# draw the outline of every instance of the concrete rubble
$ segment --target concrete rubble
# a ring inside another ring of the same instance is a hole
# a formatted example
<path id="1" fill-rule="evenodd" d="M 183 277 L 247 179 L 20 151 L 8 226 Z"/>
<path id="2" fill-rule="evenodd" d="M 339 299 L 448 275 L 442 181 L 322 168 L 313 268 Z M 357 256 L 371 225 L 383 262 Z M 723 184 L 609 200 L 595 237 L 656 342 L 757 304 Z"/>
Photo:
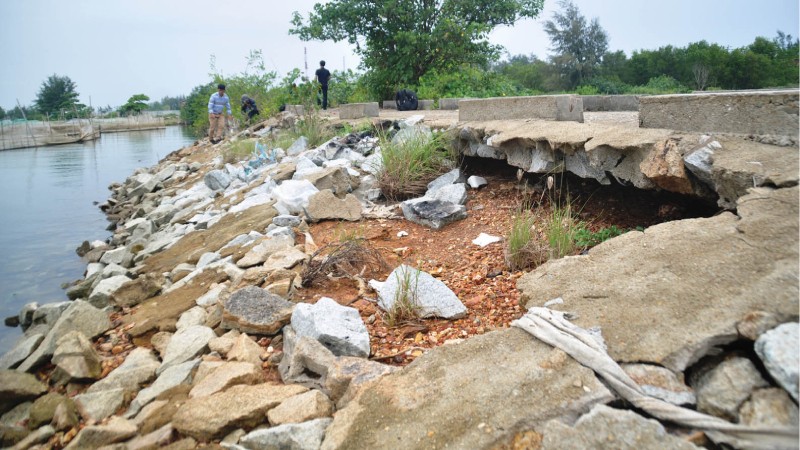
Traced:
<path id="1" fill-rule="evenodd" d="M 287 149 L 247 162 L 225 164 L 216 147 L 201 144 L 172 153 L 159 163 L 111 186 L 112 198 L 102 207 L 114 226 L 110 240 L 80 246 L 88 262 L 86 276 L 67 289 L 71 302 L 48 305 L 28 304 L 15 320 L 26 331 L 14 349 L 0 359 L 0 442 L 4 447 L 29 448 L 49 441 L 65 448 L 194 448 L 214 442 L 229 448 L 517 448 L 588 448 L 606 445 L 613 437 L 616 448 L 696 448 L 690 429 L 677 429 L 624 406 L 595 373 L 563 352 L 518 329 L 502 329 L 430 350 L 401 370 L 370 359 L 370 335 L 357 311 L 325 296 L 314 304 L 296 303 L 301 274 L 311 255 L 307 223 L 322 220 L 363 220 L 380 194 L 374 176 L 381 163 L 376 138 L 353 132 L 311 149 L 303 138 Z M 497 159 L 528 173 L 569 172 L 604 184 L 617 183 L 690 195 L 717 203 L 724 211 L 714 217 L 668 222 L 606 241 L 582 255 L 552 260 L 519 278 L 518 285 L 525 306 L 546 306 L 568 313 L 578 327 L 599 329 L 609 354 L 648 395 L 742 424 L 796 429 L 798 388 L 798 223 L 800 200 L 797 140 L 781 147 L 726 134 L 635 128 L 584 122 L 582 113 L 554 121 L 524 119 L 452 122 L 459 150 L 466 156 Z M 371 282 L 378 306 L 388 312 L 404 297 L 421 310 L 421 316 L 457 319 L 468 309 L 444 283 L 422 271 L 401 264 L 384 282 Z M 406 219 L 436 229 L 467 216 L 466 200 L 487 181 L 455 169 L 431 182 L 424 196 L 397 205 Z M 420 116 L 396 124 L 398 142 L 433 133 Z M 579 97 L 527 100 L 539 109 L 578 104 Z M 116 348 L 114 336 L 124 331 L 136 345 Z M 50 363 L 58 368 L 43 382 L 35 376 Z M 99 358 L 94 341 L 114 359 Z M 476 115 L 475 100 L 460 100 Z"/>

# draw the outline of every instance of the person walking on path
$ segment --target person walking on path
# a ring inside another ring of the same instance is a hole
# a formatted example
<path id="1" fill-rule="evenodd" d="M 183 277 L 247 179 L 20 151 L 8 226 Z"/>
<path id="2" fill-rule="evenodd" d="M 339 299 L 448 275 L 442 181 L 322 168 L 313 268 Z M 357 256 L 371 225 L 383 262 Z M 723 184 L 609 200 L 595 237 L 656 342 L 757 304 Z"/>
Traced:
<path id="1" fill-rule="evenodd" d="M 327 100 L 328 86 L 328 82 L 330 78 L 330 73 L 325 67 L 325 62 L 323 59 L 320 63 L 320 67 L 315 73 L 315 80 L 319 82 L 321 86 L 322 92 L 322 105 L 323 111 L 327 109 L 328 102 Z"/>
<path id="2" fill-rule="evenodd" d="M 212 144 L 216 144 L 222 140 L 222 136 L 226 125 L 225 118 L 223 115 L 224 109 L 227 108 L 228 117 L 232 117 L 232 112 L 229 97 L 225 94 L 225 84 L 218 84 L 218 92 L 211 95 L 208 103 L 209 123 L 209 137 Z"/>

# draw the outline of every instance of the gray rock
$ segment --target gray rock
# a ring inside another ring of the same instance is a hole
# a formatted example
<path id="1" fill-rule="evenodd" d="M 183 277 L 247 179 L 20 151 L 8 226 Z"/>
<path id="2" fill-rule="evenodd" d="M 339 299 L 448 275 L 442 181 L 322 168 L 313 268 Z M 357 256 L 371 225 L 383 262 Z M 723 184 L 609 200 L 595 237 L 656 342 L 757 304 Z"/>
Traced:
<path id="1" fill-rule="evenodd" d="M 781 325 L 761 335 L 755 342 L 755 348 L 756 352 L 775 381 L 782 387 L 797 401 L 798 397 L 798 388 L 800 365 L 800 350 L 798 345 L 799 337 L 798 331 L 799 325 L 796 321 Z"/>
<path id="2" fill-rule="evenodd" d="M 57 340 L 71 331 L 78 331 L 88 338 L 92 339 L 111 328 L 111 324 L 106 313 L 81 300 L 75 300 L 61 316 L 36 350 L 19 366 L 18 370 L 25 372 L 42 363 L 53 355 L 57 344 Z"/>
<path id="3" fill-rule="evenodd" d="M 180 406 L 173 417 L 173 425 L 180 432 L 201 441 L 206 441 L 217 438 L 222 438 L 228 433 L 238 428 L 249 428 L 262 424 L 268 411 L 278 405 L 284 400 L 308 390 L 302 386 L 294 385 L 259 384 L 254 386 L 244 385 L 236 385 L 222 392 L 209 396 L 190 399 Z"/>
<path id="4" fill-rule="evenodd" d="M 330 166 L 322 170 L 307 174 L 301 178 L 310 182 L 320 191 L 326 190 L 330 190 L 338 196 L 342 196 L 354 190 L 357 186 L 358 180 L 351 177 L 346 168 L 339 166 Z"/>
<path id="5" fill-rule="evenodd" d="M 196 265 L 196 269 L 201 269 L 206 267 L 211 264 L 220 260 L 220 254 L 215 252 L 207 252 L 202 254 L 199 259 Z"/>
<path id="6" fill-rule="evenodd" d="M 329 368 L 334 364 L 336 357 L 328 349 L 315 339 L 307 337 L 297 337 L 290 325 L 284 328 L 283 338 L 284 337 L 283 356 L 278 367 L 279 372 L 284 383 L 292 383 L 299 384 L 316 389 L 323 389 Z"/>
<path id="7" fill-rule="evenodd" d="M 280 237 L 283 236 L 288 237 L 294 240 L 296 236 L 292 228 L 288 227 L 278 227 L 273 224 L 270 224 L 267 229 L 266 236 L 270 238 Z"/>
<path id="8" fill-rule="evenodd" d="M 131 422 L 123 418 L 113 417 L 108 423 L 100 425 L 90 425 L 82 429 L 64 450 L 73 450 L 93 448 L 98 448 L 110 444 L 123 441 L 133 436 L 137 433 L 137 427 Z"/>
<path id="9" fill-rule="evenodd" d="M 272 272 L 282 269 L 290 269 L 307 260 L 310 257 L 305 253 L 295 247 L 292 247 L 285 250 L 279 250 L 271 254 L 263 264 L 263 269 L 268 272 Z"/>
<path id="10" fill-rule="evenodd" d="M 181 384 L 190 384 L 192 380 L 192 374 L 194 370 L 199 364 L 201 360 L 197 359 L 172 366 L 163 371 L 152 385 L 140 391 L 134 399 L 125 415 L 127 417 L 131 417 L 137 414 L 142 408 L 153 400 L 162 393 L 172 388 Z"/>
<path id="11" fill-rule="evenodd" d="M 374 176 L 380 173 L 383 169 L 383 161 L 381 153 L 375 153 L 365 158 L 365 159 L 361 164 L 361 169 L 366 172 Z"/>
<path id="12" fill-rule="evenodd" d="M 237 337 L 227 354 L 228 361 L 248 362 L 255 365 L 260 366 L 262 362 L 260 356 L 264 353 L 265 349 L 258 344 L 246 334 L 242 333 Z"/>
<path id="13" fill-rule="evenodd" d="M 406 127 L 402 127 L 395 135 L 392 139 L 392 144 L 402 146 L 410 141 L 414 141 L 422 143 L 425 143 L 429 141 L 434 137 L 430 127 L 420 124 L 415 124 Z"/>
<path id="14" fill-rule="evenodd" d="M 466 188 L 464 183 L 457 183 L 440 187 L 432 192 L 426 193 L 426 197 L 435 200 L 461 205 L 465 204 L 467 197 Z"/>
<path id="15" fill-rule="evenodd" d="M 229 331 L 222 336 L 212 339 L 209 343 L 209 347 L 212 352 L 216 352 L 224 356 L 228 353 L 235 343 L 241 333 L 237 330 L 234 329 Z"/>
<path id="16" fill-rule="evenodd" d="M 268 412 L 268 417 L 270 424 L 274 426 L 289 423 L 300 423 L 321 418 L 328 418 L 332 416 L 334 409 L 333 403 L 327 396 L 318 390 L 310 390 L 310 391 L 288 398 L 279 405 Z"/>
<path id="17" fill-rule="evenodd" d="M 476 189 L 477 189 L 488 184 L 487 180 L 485 178 L 478 176 L 473 176 L 475 175 L 471 176 L 467 179 L 467 183 L 471 188 Z"/>
<path id="18" fill-rule="evenodd" d="M 222 322 L 221 326 L 226 329 L 236 329 L 244 333 L 263 334 L 271 335 L 276 333 L 286 324 L 290 321 L 294 304 L 280 297 L 255 286 L 249 286 L 234 292 L 225 303 Z"/>
<path id="19" fill-rule="evenodd" d="M 386 311 L 391 311 L 397 299 L 405 299 L 418 309 L 419 317 L 439 317 L 447 319 L 456 319 L 466 316 L 466 308 L 457 297 L 444 283 L 427 273 L 406 265 L 402 265 L 394 269 L 383 284 L 377 290 L 379 298 L 378 305 Z"/>
<path id="20" fill-rule="evenodd" d="M 251 385 L 264 382 L 264 377 L 260 365 L 256 365 L 248 362 L 224 362 L 213 370 L 194 385 L 189 393 L 189 398 L 206 397 L 218 393 L 232 386 L 242 384 Z"/>
<path id="21" fill-rule="evenodd" d="M 322 449 L 349 448 L 395 449 L 400 441 L 407 447 L 426 448 L 491 448 L 501 442 L 510 442 L 522 424 L 541 423 L 549 419 L 574 417 L 589 409 L 594 404 L 608 402 L 614 397 L 597 379 L 592 371 L 521 330 L 509 329 L 470 338 L 459 344 L 437 347 L 417 358 L 413 364 L 390 374 L 361 391 L 347 406 L 337 412 L 323 442 Z M 475 368 L 494 367 L 490 377 Z"/>
<path id="22" fill-rule="evenodd" d="M 59 431 L 65 431 L 78 426 L 80 419 L 75 402 L 71 398 L 58 404 L 54 411 L 51 423 L 54 428 Z"/>
<path id="23" fill-rule="evenodd" d="M 273 192 L 274 196 L 277 201 L 275 208 L 282 214 L 297 214 L 302 213 L 303 208 L 307 207 L 309 199 L 312 195 L 319 191 L 310 181 L 304 179 L 302 180 L 287 180 L 280 184 Z"/>
<path id="24" fill-rule="evenodd" d="M 454 169 L 446 173 L 427 184 L 427 192 L 431 193 L 436 190 L 444 186 L 457 183 L 464 183 L 464 175 L 460 169 Z"/>
<path id="25" fill-rule="evenodd" d="M 204 177 L 204 182 L 207 187 L 213 191 L 224 190 L 229 186 L 231 182 L 231 178 L 227 172 L 222 170 L 210 170 Z"/>
<path id="26" fill-rule="evenodd" d="M 339 305 L 334 299 L 323 297 L 314 304 L 300 303 L 296 306 L 291 319 L 291 325 L 297 337 L 306 336 L 317 340 L 330 350 L 335 356 L 347 356 L 368 357 L 370 350 L 370 339 L 368 331 L 357 309 Z"/>
<path id="27" fill-rule="evenodd" d="M 38 302 L 29 302 L 24 305 L 20 310 L 18 314 L 19 322 L 20 326 L 24 329 L 31 325 L 33 320 L 33 316 L 35 312 L 39 307 Z"/>
<path id="28" fill-rule="evenodd" d="M 10 410 L 15 406 L 28 400 L 36 398 L 47 391 L 47 386 L 39 381 L 32 375 L 11 370 L 0 370 L 0 414 L 5 413 Z"/>
<path id="29" fill-rule="evenodd" d="M 305 136 L 301 136 L 293 142 L 291 146 L 285 151 L 288 156 L 295 156 L 303 152 L 307 148 L 308 144 L 308 140 Z"/>
<path id="30" fill-rule="evenodd" d="M 0 425 L 14 426 L 28 419 L 33 403 L 32 401 L 25 401 L 15 406 L 10 410 L 0 416 Z"/>
<path id="31" fill-rule="evenodd" d="M 435 229 L 439 229 L 448 224 L 456 221 L 465 219 L 467 215 L 465 206 L 437 200 L 431 200 L 425 197 L 409 200 L 401 202 L 401 208 L 406 219 L 412 222 Z"/>
<path id="32" fill-rule="evenodd" d="M 44 334 L 40 333 L 33 333 L 35 334 L 21 336 L 15 344 L 13 348 L 0 357 L 0 369 L 12 369 L 18 365 L 27 358 L 42 341 L 44 338 Z"/>
<path id="33" fill-rule="evenodd" d="M 361 358 L 353 357 L 339 357 L 328 367 L 325 376 L 323 389 L 336 404 L 337 408 L 342 408 L 364 388 L 376 382 L 382 377 L 397 370 L 395 367 Z"/>
<path id="34" fill-rule="evenodd" d="M 121 388 L 113 388 L 91 393 L 88 392 L 75 396 L 74 399 L 82 416 L 87 420 L 91 420 L 100 421 L 114 414 L 123 405 L 125 394 L 125 390 Z"/>
<path id="35" fill-rule="evenodd" d="M 71 302 L 68 301 L 64 302 L 50 303 L 42 305 L 33 312 L 32 319 L 29 325 L 39 325 L 43 324 L 48 326 L 48 328 L 52 327 L 63 313 L 71 304 Z"/>
<path id="36" fill-rule="evenodd" d="M 290 236 L 277 236 L 262 240 L 257 244 L 241 258 L 236 262 L 237 266 L 243 268 L 247 268 L 264 263 L 270 256 L 276 252 L 283 250 L 288 250 L 294 246 L 294 239 Z M 273 219 L 273 224 L 275 223 Z"/>
<path id="37" fill-rule="evenodd" d="M 123 267 L 132 267 L 133 254 L 125 247 L 121 247 L 106 251 L 100 259 L 101 263 L 108 265 L 113 263 Z"/>
<path id="38" fill-rule="evenodd" d="M 272 223 L 278 226 L 287 227 L 295 227 L 299 226 L 302 220 L 300 217 L 292 215 L 279 215 L 274 218 Z"/>
<path id="39" fill-rule="evenodd" d="M 747 358 L 735 357 L 724 361 L 700 377 L 697 382 L 695 388 L 698 410 L 713 415 L 734 421 L 738 420 L 738 412 L 740 405 L 758 388 L 765 387 L 769 384 L 763 379 L 754 364 Z"/>
<path id="40" fill-rule="evenodd" d="M 127 276 L 131 279 L 131 275 L 129 270 L 115 263 L 111 263 L 104 267 L 101 271 L 101 278 L 106 279 L 104 278 L 109 278 L 115 276 L 122 275 Z"/>
<path id="41" fill-rule="evenodd" d="M 740 423 L 747 426 L 757 427 L 796 428 L 799 420 L 798 413 L 798 407 L 784 390 L 776 388 L 756 390 L 746 402 L 741 407 L 739 411 Z"/>
<path id="42" fill-rule="evenodd" d="M 311 221 L 332 220 L 341 220 L 356 221 L 361 219 L 362 206 L 358 199 L 352 194 L 348 194 L 342 199 L 338 198 L 331 190 L 325 189 L 311 196 L 309 202 L 306 212 Z"/>
<path id="43" fill-rule="evenodd" d="M 194 325 L 203 325 L 208 317 L 208 313 L 206 312 L 205 308 L 199 306 L 195 306 L 181 314 L 176 324 L 176 329 L 179 330 Z"/>
<path id="44" fill-rule="evenodd" d="M 282 449 L 289 450 L 318 450 L 323 439 L 327 428 L 331 424 L 331 419 L 324 418 L 297 424 L 286 424 L 271 428 L 255 430 L 241 438 L 240 442 L 246 448 L 253 450 Z"/>
<path id="45" fill-rule="evenodd" d="M 714 140 L 709 140 L 696 149 L 689 153 L 683 157 L 684 164 L 687 169 L 701 181 L 710 187 L 714 187 L 712 176 L 712 170 L 714 151 L 722 147 L 720 143 Z"/>
<path id="46" fill-rule="evenodd" d="M 648 395 L 655 397 L 675 405 L 685 405 L 694 406 L 696 403 L 696 398 L 694 393 L 691 388 L 687 386 L 670 370 L 659 366 L 646 364 L 622 364 L 621 367 L 640 387 L 642 391 Z"/>
<path id="47" fill-rule="evenodd" d="M 691 443 L 677 436 L 669 434 L 657 420 L 647 419 L 631 411 L 613 409 L 604 405 L 595 405 L 591 411 L 583 416 L 571 427 L 557 420 L 553 420 L 546 423 L 542 430 L 543 439 L 541 448 L 545 450 L 554 449 L 574 450 L 594 448 L 606 448 L 638 450 L 658 450 L 666 448 L 675 449 L 700 449 Z"/>
<path id="48" fill-rule="evenodd" d="M 58 369 L 61 373 L 66 375 L 66 379 L 71 380 L 94 379 L 98 379 L 102 371 L 100 358 L 90 341 L 81 333 L 77 331 L 73 331 L 60 338 L 52 359 L 52 363 L 56 365 Z"/>
<path id="49" fill-rule="evenodd" d="M 217 304 L 219 300 L 221 293 L 225 291 L 227 285 L 221 284 L 220 285 L 212 286 L 209 291 L 197 298 L 196 302 L 197 306 L 206 307 Z"/>
<path id="50" fill-rule="evenodd" d="M 124 275 L 118 275 L 101 280 L 93 290 L 89 296 L 88 301 L 91 305 L 100 308 L 104 308 L 114 302 L 114 293 L 132 279 Z"/>
<path id="51" fill-rule="evenodd" d="M 157 369 L 156 373 L 161 374 L 168 368 L 185 362 L 194 358 L 203 352 L 208 348 L 208 342 L 216 336 L 211 328 L 200 325 L 191 325 L 176 332 L 171 339 L 162 360 L 161 366 Z"/>
<path id="52" fill-rule="evenodd" d="M 14 450 L 21 449 L 26 449 L 33 448 L 37 444 L 45 443 L 47 441 L 55 434 L 55 430 L 51 425 L 46 425 L 32 432 L 12 447 Z"/>
<path id="53" fill-rule="evenodd" d="M 179 212 L 179 209 L 173 205 L 169 204 L 161 204 L 154 210 L 148 216 L 156 227 L 162 226 L 170 222 L 173 217 Z"/>
<path id="54" fill-rule="evenodd" d="M 137 436 L 121 445 L 124 446 L 119 449 L 121 450 L 136 450 L 153 449 L 167 447 L 173 440 L 174 429 L 171 424 L 167 424 L 145 435 Z"/>
<path id="55" fill-rule="evenodd" d="M 111 389 L 122 389 L 126 392 L 130 393 L 138 391 L 140 386 L 152 380 L 155 376 L 155 372 L 160 364 L 156 357 L 150 349 L 139 347 L 130 352 L 121 365 L 112 371 L 104 378 L 95 383 L 87 389 L 87 393 L 96 393 Z"/>
<path id="56" fill-rule="evenodd" d="M 67 402 L 72 403 L 74 402 L 63 395 L 53 392 L 51 392 L 37 399 L 33 403 L 30 408 L 29 412 L 28 427 L 32 429 L 38 428 L 44 425 L 50 424 L 55 414 L 56 408 L 62 403 Z"/>

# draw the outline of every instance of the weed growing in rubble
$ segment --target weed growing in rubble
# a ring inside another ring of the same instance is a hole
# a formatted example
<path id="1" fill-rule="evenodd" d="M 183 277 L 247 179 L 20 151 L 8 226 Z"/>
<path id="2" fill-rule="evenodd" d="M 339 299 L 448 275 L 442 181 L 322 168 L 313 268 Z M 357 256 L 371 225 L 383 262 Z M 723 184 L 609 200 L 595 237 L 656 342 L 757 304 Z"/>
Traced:
<path id="1" fill-rule="evenodd" d="M 238 140 L 231 143 L 224 148 L 221 153 L 224 163 L 232 164 L 249 159 L 252 155 L 255 143 L 255 139 L 246 139 L 244 140 Z"/>
<path id="2" fill-rule="evenodd" d="M 417 319 L 420 317 L 421 309 L 418 303 L 417 292 L 417 288 L 419 272 L 415 271 L 413 278 L 411 273 L 412 269 L 407 268 L 396 273 L 398 285 L 392 306 L 385 316 L 385 321 L 389 327 L 393 327 L 403 322 Z"/>
<path id="3" fill-rule="evenodd" d="M 538 241 L 533 231 L 535 219 L 526 201 L 517 210 L 512 218 L 510 230 L 506 242 L 505 257 L 505 261 L 508 268 L 513 271 L 526 269 L 537 266 L 548 259 L 547 248 Z"/>
<path id="4" fill-rule="evenodd" d="M 423 133 L 418 133 L 402 141 L 394 142 L 383 135 L 379 137 L 382 159 L 382 167 L 377 177 L 381 191 L 389 200 L 400 200 L 421 195 L 425 193 L 428 183 L 443 173 L 451 169 L 456 159 L 456 153 L 453 143 L 453 136 L 448 133 L 435 134 L 431 137 Z"/>
<path id="5" fill-rule="evenodd" d="M 587 248 L 595 246 L 607 240 L 620 235 L 626 232 L 615 225 L 611 225 L 594 232 L 586 228 L 581 228 L 576 231 L 574 235 L 575 242 L 578 247 Z"/>

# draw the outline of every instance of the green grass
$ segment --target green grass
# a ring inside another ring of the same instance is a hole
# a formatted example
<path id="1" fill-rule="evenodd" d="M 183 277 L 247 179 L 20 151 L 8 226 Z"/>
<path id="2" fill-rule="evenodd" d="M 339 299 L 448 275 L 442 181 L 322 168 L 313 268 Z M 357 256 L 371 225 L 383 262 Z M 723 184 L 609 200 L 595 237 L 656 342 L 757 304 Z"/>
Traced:
<path id="1" fill-rule="evenodd" d="M 574 237 L 575 242 L 578 247 L 589 248 L 598 245 L 607 240 L 625 233 L 626 232 L 615 225 L 611 225 L 594 232 L 586 228 L 580 228 L 575 232 Z"/>
<path id="2" fill-rule="evenodd" d="M 419 319 L 420 315 L 420 306 L 418 305 L 417 288 L 419 272 L 415 272 L 412 280 L 411 268 L 406 266 L 405 270 L 399 271 L 395 274 L 398 281 L 398 286 L 396 290 L 392 307 L 386 312 L 385 321 L 390 328 L 398 325 L 403 322 Z"/>
<path id="3" fill-rule="evenodd" d="M 383 167 L 377 178 L 382 193 L 390 200 L 400 200 L 414 197 L 424 194 L 429 182 L 452 168 L 456 159 L 456 153 L 453 143 L 453 137 L 448 133 L 438 133 L 429 138 L 423 134 L 420 134 L 401 143 L 394 144 L 384 136 L 380 136 L 380 144 Z"/>
<path id="4" fill-rule="evenodd" d="M 535 222 L 535 218 L 525 203 L 516 212 L 511 221 L 511 227 L 506 242 L 505 261 L 508 268 L 513 271 L 528 269 L 544 262 L 547 258 L 547 253 L 540 242 L 537 241 L 535 235 L 532 230 Z"/>
<path id="5" fill-rule="evenodd" d="M 247 160 L 252 156 L 255 145 L 255 139 L 245 139 L 243 140 L 238 140 L 231 143 L 221 150 L 221 154 L 223 158 L 223 162 L 233 164 L 242 161 Z"/>

